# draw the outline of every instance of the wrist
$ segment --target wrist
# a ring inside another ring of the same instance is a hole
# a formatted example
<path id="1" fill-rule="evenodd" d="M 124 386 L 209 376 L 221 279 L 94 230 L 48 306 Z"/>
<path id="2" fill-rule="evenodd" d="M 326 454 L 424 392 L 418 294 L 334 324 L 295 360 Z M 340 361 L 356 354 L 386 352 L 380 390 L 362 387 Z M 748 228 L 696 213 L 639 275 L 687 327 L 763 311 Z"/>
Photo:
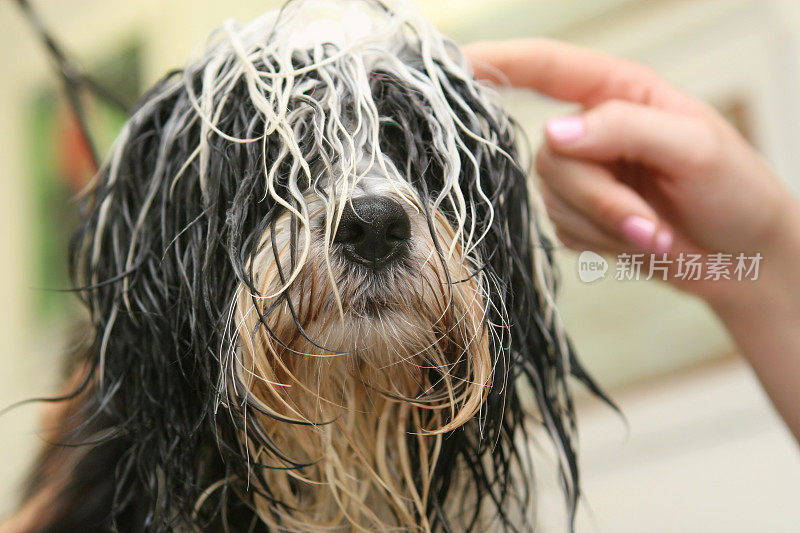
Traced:
<path id="1" fill-rule="evenodd" d="M 701 295 L 722 320 L 726 323 L 737 318 L 744 319 L 748 316 L 780 313 L 800 316 L 800 204 L 787 193 L 785 204 L 782 208 L 777 210 L 775 223 L 756 246 L 747 253 L 760 254 L 761 258 L 758 275 L 755 280 L 732 281 L 710 288 L 706 294 Z"/>

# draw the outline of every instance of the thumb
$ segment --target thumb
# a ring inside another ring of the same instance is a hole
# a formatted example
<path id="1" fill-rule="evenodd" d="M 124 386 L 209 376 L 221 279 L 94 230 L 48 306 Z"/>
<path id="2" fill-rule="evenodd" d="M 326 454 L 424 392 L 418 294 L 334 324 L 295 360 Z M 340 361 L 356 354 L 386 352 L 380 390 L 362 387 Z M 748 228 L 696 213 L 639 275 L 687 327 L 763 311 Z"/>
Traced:
<path id="1" fill-rule="evenodd" d="M 553 151 L 562 155 L 605 163 L 623 160 L 627 162 L 643 164 L 655 168 L 668 175 L 674 175 L 679 171 L 683 174 L 694 171 L 705 171 L 718 160 L 721 145 L 719 129 L 715 127 L 715 122 L 703 117 L 676 113 L 625 101 L 611 100 L 592 108 L 580 116 L 551 119 L 546 125 L 546 137 Z"/>

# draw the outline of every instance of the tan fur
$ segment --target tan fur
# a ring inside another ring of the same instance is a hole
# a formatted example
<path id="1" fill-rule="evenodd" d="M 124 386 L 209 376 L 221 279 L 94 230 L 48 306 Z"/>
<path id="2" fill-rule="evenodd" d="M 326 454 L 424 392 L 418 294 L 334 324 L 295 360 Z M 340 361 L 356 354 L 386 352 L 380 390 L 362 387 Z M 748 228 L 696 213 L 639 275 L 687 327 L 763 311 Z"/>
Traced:
<path id="1" fill-rule="evenodd" d="M 435 223 L 439 242 L 444 243 L 444 262 L 438 256 L 423 216 L 418 213 L 410 261 L 420 272 L 396 274 L 383 292 L 379 316 L 362 317 L 360 286 L 351 285 L 333 256 L 330 264 L 342 306 L 340 314 L 322 253 L 315 251 L 287 289 L 306 335 L 327 351 L 315 346 L 300 333 L 286 304 L 266 317 L 275 339 L 259 323 L 259 316 L 275 299 L 254 297 L 244 287 L 240 291 L 234 319 L 240 344 L 237 371 L 248 388 L 247 400 L 266 412 L 307 425 L 287 424 L 265 414 L 256 420 L 275 447 L 291 461 L 310 465 L 297 470 L 252 442 L 247 442 L 252 461 L 276 467 L 266 472 L 264 490 L 287 507 L 278 507 L 265 498 L 256 498 L 260 517 L 280 530 L 313 531 L 347 530 L 360 531 L 430 531 L 427 509 L 431 479 L 444 433 L 459 427 L 477 415 L 488 393 L 492 373 L 487 334 L 483 326 L 484 302 L 481 276 L 472 276 L 459 246 L 446 247 L 454 241 L 454 232 L 440 214 Z M 252 264 L 260 295 L 279 293 L 282 285 L 268 234 Z M 291 271 L 285 235 L 275 235 L 285 276 Z M 412 472 L 408 435 L 416 439 L 420 472 Z M 311 239 L 311 249 L 323 246 L 322 238 Z M 288 231 L 285 219 L 276 231 Z M 448 284 L 445 267 L 453 283 Z"/>

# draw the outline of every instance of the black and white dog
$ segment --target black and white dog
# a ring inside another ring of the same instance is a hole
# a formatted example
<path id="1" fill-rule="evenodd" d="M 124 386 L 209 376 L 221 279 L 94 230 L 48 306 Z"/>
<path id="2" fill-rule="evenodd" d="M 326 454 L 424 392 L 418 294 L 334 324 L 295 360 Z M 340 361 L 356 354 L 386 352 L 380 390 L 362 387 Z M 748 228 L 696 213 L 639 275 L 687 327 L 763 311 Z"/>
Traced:
<path id="1" fill-rule="evenodd" d="M 85 199 L 85 212 L 71 250 L 75 282 L 91 316 L 93 339 L 75 368 L 72 386 L 29 487 L 27 532 L 156 531 L 477 531 L 532 531 L 534 488 L 529 430 L 535 422 L 547 429 L 558 449 L 567 501 L 572 513 L 579 495 L 569 375 L 597 390 L 576 361 L 554 307 L 550 247 L 532 218 L 526 167 L 514 125 L 498 105 L 495 93 L 476 82 L 459 50 L 406 5 L 388 7 L 374 0 L 297 0 L 246 25 L 228 22 L 215 32 L 204 55 L 167 77 L 142 98 Z M 524 394 L 533 395 L 539 413 L 524 413 Z"/>

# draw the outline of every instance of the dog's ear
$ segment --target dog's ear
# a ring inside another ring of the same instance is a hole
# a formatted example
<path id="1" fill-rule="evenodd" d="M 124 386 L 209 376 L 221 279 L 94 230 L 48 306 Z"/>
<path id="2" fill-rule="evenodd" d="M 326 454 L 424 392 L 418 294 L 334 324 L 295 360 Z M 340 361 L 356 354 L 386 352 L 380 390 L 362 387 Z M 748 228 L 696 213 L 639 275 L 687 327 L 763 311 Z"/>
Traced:
<path id="1" fill-rule="evenodd" d="M 182 80 L 167 79 L 145 96 L 120 135 L 109 160 L 84 202 L 84 217 L 72 245 L 72 269 L 76 285 L 91 314 L 94 340 L 85 360 L 94 377 L 93 406 L 113 430 L 114 438 L 124 443 L 116 463 L 106 472 L 116 480 L 115 516 L 132 505 L 143 509 L 149 523 L 167 525 L 176 513 L 189 515 L 201 489 L 226 475 L 220 450 L 237 450 L 236 421 L 231 417 L 214 418 L 227 309 L 243 274 L 242 266 L 250 236 L 242 230 L 260 225 L 271 206 L 243 198 L 264 198 L 263 179 L 257 179 L 261 152 L 250 145 L 229 142 L 218 135 L 208 135 L 205 141 L 211 157 L 201 160 L 196 153 L 202 134 L 201 121 Z M 232 95 L 218 127 L 242 132 L 250 110 L 240 108 L 250 100 Z"/>
<path id="2" fill-rule="evenodd" d="M 510 346 L 498 360 L 498 368 L 509 365 L 507 383 L 496 383 L 490 401 L 502 402 L 506 410 L 505 426 L 498 431 L 512 435 L 525 417 L 524 402 L 517 393 L 521 380 L 527 382 L 526 391 L 531 391 L 542 423 L 556 448 L 556 456 L 560 463 L 562 483 L 567 499 L 569 516 L 573 519 L 579 496 L 579 474 L 574 436 L 576 428 L 570 380 L 574 378 L 603 400 L 614 406 L 584 369 L 577 357 L 555 306 L 557 287 L 553 243 L 538 222 L 543 213 L 535 212 L 533 206 L 542 203 L 530 201 L 538 195 L 527 169 L 521 166 L 520 149 L 519 140 L 525 138 L 520 128 L 515 125 L 505 135 L 498 131 L 499 146 L 512 157 L 485 157 L 488 175 L 496 177 L 496 188 L 492 196 L 495 212 L 501 214 L 488 235 L 485 249 L 487 258 L 502 290 L 498 291 L 504 299 Z M 510 455 L 521 452 L 509 450 Z M 502 391 L 495 390 L 502 384 Z"/>
<path id="3" fill-rule="evenodd" d="M 554 270 L 553 245 L 536 220 L 542 213 L 534 212 L 531 200 L 537 193 L 529 176 L 527 147 L 521 144 L 526 139 L 520 128 L 485 94 L 486 88 L 441 70 L 440 81 L 451 106 L 463 126 L 460 188 L 469 205 L 477 233 L 486 234 L 478 249 L 489 285 L 485 322 L 495 358 L 492 388 L 482 412 L 482 421 L 472 437 L 464 430 L 459 440 L 464 448 L 463 457 L 474 456 L 486 458 L 482 464 L 474 464 L 473 475 L 479 494 L 490 495 L 501 518 L 527 512 L 522 507 L 531 494 L 518 495 L 521 500 L 515 499 L 509 486 L 512 470 L 531 467 L 525 425 L 530 418 L 520 394 L 520 380 L 527 382 L 525 395 L 532 391 L 540 419 L 556 448 L 570 515 L 574 515 L 578 497 L 578 470 L 574 439 L 575 423 L 569 379 L 574 378 L 611 405 L 610 401 L 585 371 L 576 357 L 555 306 L 556 276 Z M 447 485 L 448 462 L 446 453 L 442 453 L 443 487 Z M 517 493 L 533 491 L 526 480 Z"/>

